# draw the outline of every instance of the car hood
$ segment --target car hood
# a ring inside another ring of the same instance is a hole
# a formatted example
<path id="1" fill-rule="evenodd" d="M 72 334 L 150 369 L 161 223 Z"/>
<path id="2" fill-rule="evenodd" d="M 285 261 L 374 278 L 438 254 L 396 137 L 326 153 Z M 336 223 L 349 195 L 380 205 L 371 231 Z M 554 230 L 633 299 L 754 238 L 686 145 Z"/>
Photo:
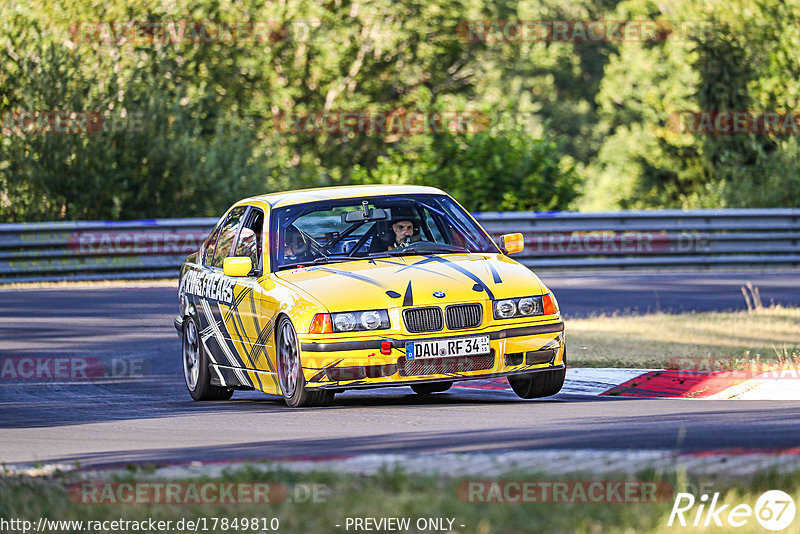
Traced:
<path id="1" fill-rule="evenodd" d="M 532 271 L 506 256 L 497 254 L 446 254 L 424 256 L 414 255 L 336 263 L 276 272 L 278 278 L 313 296 L 331 312 L 389 308 L 403 306 L 441 305 L 457 302 L 471 302 L 542 294 L 546 289 Z"/>

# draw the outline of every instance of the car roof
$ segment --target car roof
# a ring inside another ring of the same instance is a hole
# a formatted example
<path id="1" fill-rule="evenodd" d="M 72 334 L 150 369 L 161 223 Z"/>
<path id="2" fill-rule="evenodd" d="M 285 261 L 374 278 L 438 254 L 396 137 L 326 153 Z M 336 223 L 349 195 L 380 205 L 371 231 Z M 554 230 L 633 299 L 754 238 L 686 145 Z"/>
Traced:
<path id="1" fill-rule="evenodd" d="M 373 185 L 366 185 L 327 187 L 279 192 L 251 197 L 240 202 L 262 201 L 274 207 L 280 207 L 322 200 L 330 200 L 387 195 L 418 194 L 445 194 L 441 189 L 425 186 L 375 184 Z"/>

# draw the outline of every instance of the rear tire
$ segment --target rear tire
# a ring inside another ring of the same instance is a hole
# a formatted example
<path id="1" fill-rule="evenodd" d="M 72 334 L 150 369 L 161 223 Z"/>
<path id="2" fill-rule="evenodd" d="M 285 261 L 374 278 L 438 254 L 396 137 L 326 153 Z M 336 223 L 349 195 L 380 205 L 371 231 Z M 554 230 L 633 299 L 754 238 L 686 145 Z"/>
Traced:
<path id="1" fill-rule="evenodd" d="M 210 381 L 211 375 L 208 358 L 205 352 L 203 344 L 198 335 L 199 330 L 194 320 L 186 317 L 183 324 L 182 335 L 182 364 L 186 386 L 192 398 L 196 401 L 229 400 L 234 393 L 233 389 L 211 385 Z"/>
<path id="2" fill-rule="evenodd" d="M 419 384 L 411 385 L 412 390 L 416 393 L 420 395 L 428 395 L 436 393 L 444 392 L 448 390 L 453 386 L 453 382 L 437 382 L 435 383 L 431 383 Z"/>
<path id="3" fill-rule="evenodd" d="M 556 370 L 546 371 L 513 376 L 508 376 L 508 381 L 515 393 L 520 397 L 524 399 L 529 399 L 547 397 L 557 394 L 561 389 L 565 380 L 566 369 L 560 369 Z"/>
<path id="4" fill-rule="evenodd" d="M 330 405 L 336 393 L 330 390 L 310 390 L 305 387 L 306 383 L 303 374 L 299 351 L 299 344 L 295 330 L 290 319 L 284 316 L 278 323 L 276 339 L 277 343 L 277 365 L 279 384 L 285 401 L 288 406 L 293 408 L 300 407 L 325 406 Z"/>

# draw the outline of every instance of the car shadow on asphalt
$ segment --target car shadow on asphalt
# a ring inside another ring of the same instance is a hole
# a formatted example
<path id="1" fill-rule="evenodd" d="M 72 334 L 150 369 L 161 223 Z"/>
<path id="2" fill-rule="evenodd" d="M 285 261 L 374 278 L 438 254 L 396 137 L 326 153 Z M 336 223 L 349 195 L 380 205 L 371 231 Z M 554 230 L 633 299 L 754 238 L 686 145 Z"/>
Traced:
<path id="1" fill-rule="evenodd" d="M 56 383 L 30 384 L 25 382 L 0 384 L 0 429 L 23 428 L 42 428 L 114 421 L 179 417 L 186 415 L 232 413 L 263 413 L 320 410 L 335 411 L 339 410 L 388 408 L 405 406 L 424 407 L 470 406 L 536 404 L 557 404 L 583 402 L 624 402 L 626 397 L 604 397 L 561 394 L 547 398 L 528 400 L 521 399 L 509 390 L 476 389 L 455 387 L 448 392 L 430 395 L 417 395 L 408 387 L 397 387 L 347 391 L 336 396 L 332 404 L 326 407 L 292 409 L 286 406 L 282 397 L 254 391 L 236 392 L 232 400 L 215 402 L 193 402 L 179 380 L 169 380 L 165 377 L 157 377 L 153 382 L 113 382 L 97 384 Z"/>
<path id="2" fill-rule="evenodd" d="M 133 464 L 167 465 L 189 463 L 187 459 L 209 462 L 314 460 L 340 459 L 358 455 L 371 454 L 491 453 L 525 450 L 567 450 L 590 449 L 598 451 L 641 450 L 660 450 L 686 453 L 719 450 L 739 451 L 752 450 L 777 450 L 796 445 L 796 437 L 800 432 L 800 405 L 787 408 L 758 410 L 759 422 L 753 423 L 753 409 L 719 410 L 709 409 L 706 403 L 684 402 L 685 409 L 664 414 L 651 412 L 633 415 L 624 407 L 615 408 L 600 418 L 584 415 L 535 420 L 518 421 L 501 428 L 466 428 L 408 431 L 401 428 L 393 432 L 377 429 L 377 433 L 340 436 L 314 436 L 286 439 L 239 441 L 218 445 L 189 445 L 183 447 L 141 448 L 68 455 L 48 461 L 62 463 L 77 463 L 86 467 L 120 467 Z M 710 401 L 719 406 L 723 401 Z"/>

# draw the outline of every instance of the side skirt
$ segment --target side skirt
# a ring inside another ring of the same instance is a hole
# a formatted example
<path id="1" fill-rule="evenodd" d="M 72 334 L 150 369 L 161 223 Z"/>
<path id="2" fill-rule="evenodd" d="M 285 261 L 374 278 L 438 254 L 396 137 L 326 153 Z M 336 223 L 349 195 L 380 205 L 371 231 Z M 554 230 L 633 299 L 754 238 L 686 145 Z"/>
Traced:
<path id="1" fill-rule="evenodd" d="M 275 376 L 272 372 L 214 364 L 209 364 L 212 374 L 210 381 L 212 385 L 232 388 L 236 390 L 250 390 L 261 389 L 248 381 L 247 383 L 243 383 L 238 372 L 243 372 L 245 376 L 251 373 L 262 375 L 266 380 L 268 376 Z"/>

